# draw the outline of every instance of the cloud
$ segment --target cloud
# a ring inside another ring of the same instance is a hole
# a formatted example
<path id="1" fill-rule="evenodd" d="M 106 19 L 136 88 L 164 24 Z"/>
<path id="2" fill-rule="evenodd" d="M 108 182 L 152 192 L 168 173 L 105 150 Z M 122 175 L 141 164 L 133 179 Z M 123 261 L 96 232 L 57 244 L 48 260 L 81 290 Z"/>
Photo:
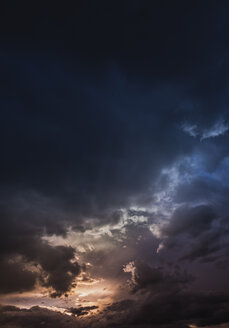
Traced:
<path id="1" fill-rule="evenodd" d="M 1 266 L 0 275 L 0 292 L 1 294 L 5 294 L 13 292 L 19 292 L 21 293 L 25 291 L 29 291 L 33 289 L 35 286 L 36 281 L 37 277 L 38 276 L 36 272 L 33 272 L 28 270 L 24 267 L 23 263 L 14 262 L 10 262 L 10 261 L 5 259 L 1 259 L 0 262 L 0 268 Z"/>
<path id="2" fill-rule="evenodd" d="M 192 326 L 203 327 L 209 325 L 219 324 L 224 323 L 228 324 L 229 320 L 228 314 L 229 300 L 228 293 L 206 292 L 193 292 L 181 290 L 168 290 L 161 294 L 149 293 L 146 288 L 145 294 L 140 294 L 137 301 L 129 300 L 127 299 L 113 304 L 107 307 L 100 315 L 101 322 L 104 322 L 107 317 L 109 320 L 118 327 L 137 327 L 141 324 L 141 327 L 153 327 L 168 328 L 183 327 L 187 328 Z"/>
<path id="3" fill-rule="evenodd" d="M 131 262 L 124 266 L 124 272 L 131 273 L 131 277 L 130 286 L 133 292 L 137 292 L 137 291 L 142 289 L 149 290 L 153 293 L 161 293 L 170 291 L 175 289 L 178 290 L 184 288 L 184 286 L 190 283 L 193 279 L 193 277 L 185 272 L 181 272 L 177 270 L 173 272 L 170 269 L 170 273 L 161 267 L 152 267 L 146 263 L 141 261 L 137 261 L 135 262 Z"/>
<path id="4" fill-rule="evenodd" d="M 86 307 L 71 308 L 65 311 L 69 313 L 70 313 L 75 316 L 77 316 L 77 317 L 86 315 L 92 310 L 98 309 L 98 306 L 84 306 Z"/>
<path id="5" fill-rule="evenodd" d="M 185 123 L 182 125 L 182 130 L 186 133 L 192 137 L 199 137 L 200 141 L 202 141 L 206 139 L 213 138 L 224 135 L 228 130 L 229 128 L 228 124 L 226 124 L 224 120 L 220 119 L 210 127 L 205 129 L 200 127 L 199 128 L 197 124 L 193 124 Z"/>
<path id="6" fill-rule="evenodd" d="M 188 134 L 189 135 L 193 137 L 197 137 L 198 135 L 197 129 L 197 125 L 195 124 L 193 124 L 191 125 L 186 123 L 182 125 L 182 130 Z"/>
<path id="7" fill-rule="evenodd" d="M 36 328 L 45 326 L 51 328 L 66 328 L 75 328 L 80 326 L 76 319 L 66 315 L 53 311 L 43 308 L 38 307 L 34 307 L 30 309 L 20 309 L 16 307 L 10 306 L 1 306 L 0 311 L 1 315 L 0 320 L 1 327 L 5 328 L 14 327 L 20 328 L 25 327 L 31 327 Z"/>
<path id="8" fill-rule="evenodd" d="M 51 287 L 56 291 L 50 296 L 56 297 L 68 292 L 71 288 L 75 287 L 74 281 L 76 276 L 80 273 L 80 268 L 79 264 L 75 260 L 75 250 L 71 247 L 61 246 L 51 247 L 44 244 L 40 246 L 38 250 L 38 254 L 34 254 L 35 256 L 32 255 L 31 260 L 40 264 L 44 273 L 43 277 L 41 277 L 42 284 L 47 287 Z"/>
<path id="9" fill-rule="evenodd" d="M 0 206 L 1 218 L 0 225 L 1 229 L 0 250 L 0 261 L 2 266 L 1 277 L 1 286 L 2 292 L 16 292 L 26 290 L 30 290 L 35 286 L 35 282 L 40 281 L 41 284 L 54 291 L 52 296 L 59 296 L 69 291 L 74 286 L 74 280 L 80 271 L 80 267 L 75 258 L 75 250 L 69 246 L 52 246 L 42 239 L 44 228 L 41 217 L 39 218 L 41 221 L 36 222 L 38 213 L 35 208 L 24 207 L 21 202 L 16 202 L 13 208 L 5 204 Z M 52 226 L 58 229 L 58 223 Z"/>
<path id="10" fill-rule="evenodd" d="M 15 327 L 39 327 L 42 325 L 49 327 L 92 327 L 96 328 L 113 326 L 118 327 L 142 327 L 146 328 L 150 327 L 171 328 L 189 328 L 191 325 L 199 327 L 212 326 L 222 324 L 227 324 L 229 321 L 228 313 L 229 301 L 229 295 L 225 292 L 193 292 L 180 290 L 176 292 L 170 290 L 162 294 L 158 294 L 140 293 L 138 300 L 133 300 L 127 299 L 110 304 L 103 310 L 92 316 L 83 316 L 79 319 L 74 316 L 70 316 L 53 311 L 44 308 L 34 307 L 30 309 L 22 309 L 12 306 L 0 306 L 0 323 L 2 328 Z"/>
<path id="11" fill-rule="evenodd" d="M 215 263 L 220 259 L 226 259 L 228 256 L 228 223 L 226 217 L 217 212 L 212 206 L 208 205 L 189 206 L 185 205 L 176 209 L 168 223 L 164 224 L 161 229 L 161 243 L 159 248 L 159 252 L 176 250 L 177 254 L 181 260 L 193 261 L 198 260 L 204 262 L 211 262 Z"/>
<path id="12" fill-rule="evenodd" d="M 227 132 L 229 128 L 228 124 L 227 124 L 222 120 L 220 120 L 214 124 L 210 129 L 204 131 L 202 135 L 201 140 L 208 139 L 208 138 L 212 138 L 223 135 Z"/>
<path id="13" fill-rule="evenodd" d="M 183 233 L 195 236 L 200 234 L 204 231 L 210 228 L 212 221 L 216 219 L 217 215 L 215 211 L 211 206 L 207 205 L 202 205 L 191 207 L 184 205 L 175 210 L 168 224 L 163 227 L 162 230 L 163 233 L 168 236 L 175 236 Z"/>
<path id="14" fill-rule="evenodd" d="M 33 5 L 11 2 L 5 4 L 3 17 L 0 22 L 1 47 L 0 52 L 1 85 L 0 92 L 1 119 L 0 204 L 0 263 L 4 270 L 0 274 L 0 290 L 4 293 L 30 291 L 39 282 L 54 298 L 69 293 L 75 286 L 75 279 L 85 266 L 80 267 L 76 256 L 81 246 L 83 260 L 90 263 L 89 275 L 114 281 L 126 300 L 109 305 L 100 316 L 104 327 L 110 326 L 109 321 L 122 326 L 184 327 L 190 324 L 202 325 L 217 322 L 227 322 L 228 298 L 214 291 L 213 295 L 190 292 L 192 271 L 201 282 L 203 266 L 211 272 L 215 264 L 228 258 L 228 179 L 228 124 L 229 120 L 228 101 L 228 4 L 212 2 L 173 3 L 168 1 L 163 5 L 152 1 L 98 2 L 93 1 L 89 4 L 77 1 L 68 6 L 46 6 L 45 12 L 40 3 Z M 8 309 L 1 319 L 3 325 L 36 326 L 43 324 L 52 327 L 80 324 L 78 319 L 37 308 L 22 310 Z M 225 274 L 217 272 L 216 277 L 207 283 L 210 290 L 215 281 L 219 289 L 226 285 Z M 127 262 L 125 269 L 131 273 L 132 293 L 128 294 L 125 288 L 125 274 L 122 269 Z M 83 305 L 71 310 L 79 315 L 89 311 Z M 51 245 L 50 238 L 62 240 L 62 245 Z M 130 217 L 122 224 L 122 212 Z M 184 266 L 184 270 L 174 269 L 178 264 Z M 75 241 L 70 236 L 79 236 L 83 239 Z M 185 267 L 189 267 L 191 274 L 186 273 Z M 100 324 L 95 320 L 92 327 Z"/>

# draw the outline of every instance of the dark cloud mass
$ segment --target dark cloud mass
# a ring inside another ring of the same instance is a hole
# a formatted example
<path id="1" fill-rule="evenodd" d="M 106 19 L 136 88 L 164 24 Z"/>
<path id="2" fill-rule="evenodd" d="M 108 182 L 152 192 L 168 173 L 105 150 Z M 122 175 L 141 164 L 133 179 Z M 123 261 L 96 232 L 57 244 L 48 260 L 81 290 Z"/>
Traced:
<path id="1" fill-rule="evenodd" d="M 44 309 L 38 307 L 34 307 L 28 310 L 22 309 L 22 310 L 16 307 L 11 307 L 7 306 L 5 307 L 1 307 L 0 312 L 1 310 L 1 320 L 0 318 L 1 327 L 7 328 L 10 327 L 18 327 L 16 328 L 25 327 L 40 327 L 45 326 L 50 328 L 53 327 L 78 327 L 77 323 L 72 318 L 50 310 Z"/>
<path id="2" fill-rule="evenodd" d="M 211 207 L 205 205 L 201 205 L 191 208 L 186 207 L 188 206 L 178 208 L 173 214 L 168 225 L 164 229 L 165 233 L 170 236 L 177 235 L 184 233 L 189 233 L 187 234 L 193 235 L 200 234 L 211 226 L 212 221 L 217 217 L 214 211 Z"/>
<path id="3" fill-rule="evenodd" d="M 227 274 L 229 266 L 229 208 L 228 204 L 229 176 L 229 99 L 228 95 L 229 25 L 229 4 L 227 0 L 173 1 L 124 0 L 72 1 L 65 4 L 10 0 L 2 2 L 0 25 L 0 182 L 0 303 L 0 326 L 7 328 L 32 327 L 155 327 L 160 328 L 227 327 L 229 320 L 229 286 Z"/>
<path id="4" fill-rule="evenodd" d="M 6 260 L 6 259 L 2 259 L 0 263 L 1 264 L 0 283 L 0 293 L 21 292 L 31 290 L 35 287 L 36 275 L 36 274 L 32 272 L 27 270 L 19 263 L 11 263 Z"/>
<path id="5" fill-rule="evenodd" d="M 55 292 L 52 293 L 53 296 L 57 296 L 67 292 L 74 286 L 74 278 L 80 273 L 80 267 L 75 258 L 75 250 L 69 246 L 52 246 L 40 238 L 45 230 L 46 225 L 35 221 L 42 220 L 42 213 L 40 217 L 35 208 L 29 208 L 26 206 L 21 208 L 17 203 L 12 201 L 11 208 L 5 204 L 1 206 L 1 239 L 0 243 L 1 247 L 0 257 L 1 269 L 1 292 L 13 292 L 26 290 L 30 290 L 34 286 L 37 279 L 41 281 L 42 285 L 53 288 Z M 34 266 L 36 270 L 28 270 L 22 267 L 27 264 Z M 58 225 L 52 223 L 58 230 Z M 22 257 L 17 261 L 18 255 Z"/>
<path id="6" fill-rule="evenodd" d="M 94 310 L 98 308 L 97 306 L 87 306 L 87 307 L 71 308 L 67 311 L 69 312 L 73 315 L 78 316 L 86 315 L 90 312 L 88 311 Z"/>
<path id="7" fill-rule="evenodd" d="M 135 292 L 142 289 L 153 289 L 154 293 L 163 292 L 163 291 L 167 292 L 172 289 L 178 289 L 183 288 L 183 286 L 192 281 L 193 277 L 189 275 L 185 272 L 181 273 L 178 269 L 174 272 L 166 272 L 160 267 L 152 268 L 147 264 L 140 261 L 136 263 L 131 261 L 125 268 L 126 272 L 131 272 L 131 276 L 132 274 L 130 285 L 134 293 Z"/>

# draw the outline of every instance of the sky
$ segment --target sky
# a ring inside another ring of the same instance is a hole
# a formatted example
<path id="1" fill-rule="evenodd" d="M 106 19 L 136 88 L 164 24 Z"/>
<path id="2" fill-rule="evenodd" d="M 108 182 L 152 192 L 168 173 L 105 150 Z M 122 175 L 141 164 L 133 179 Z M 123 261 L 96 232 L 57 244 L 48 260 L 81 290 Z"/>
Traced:
<path id="1" fill-rule="evenodd" d="M 229 94 L 229 2 L 225 0 L 150 1 L 144 0 L 84 0 L 64 2 L 22 1 L 7 0 L 2 2 L 0 25 L 0 150 L 0 326 L 4 328 L 89 328 L 229 328 L 229 201 Z"/>

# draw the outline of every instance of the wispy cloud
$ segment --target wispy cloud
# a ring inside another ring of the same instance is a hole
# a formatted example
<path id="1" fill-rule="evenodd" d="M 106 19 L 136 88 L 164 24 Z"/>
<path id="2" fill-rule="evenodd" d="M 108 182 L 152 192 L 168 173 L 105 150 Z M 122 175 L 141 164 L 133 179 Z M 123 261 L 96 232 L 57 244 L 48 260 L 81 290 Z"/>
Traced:
<path id="1" fill-rule="evenodd" d="M 190 136 L 196 138 L 197 136 L 200 140 L 201 141 L 206 139 L 213 138 L 223 135 L 229 130 L 229 126 L 224 120 L 220 119 L 214 124 L 210 127 L 206 129 L 203 129 L 199 128 L 197 124 L 184 123 L 181 128 L 182 128 L 183 131 Z"/>

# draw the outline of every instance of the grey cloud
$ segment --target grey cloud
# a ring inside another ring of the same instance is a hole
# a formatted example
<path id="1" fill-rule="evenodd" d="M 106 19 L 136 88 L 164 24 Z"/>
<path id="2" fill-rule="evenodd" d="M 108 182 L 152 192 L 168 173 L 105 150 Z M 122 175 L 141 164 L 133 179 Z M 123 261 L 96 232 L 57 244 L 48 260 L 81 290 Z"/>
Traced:
<path id="1" fill-rule="evenodd" d="M 82 321 L 72 317 L 45 309 L 34 307 L 28 310 L 9 306 L 2 306 L 0 309 L 1 314 L 0 319 L 1 327 L 7 328 L 11 325 L 16 325 L 16 327 L 38 327 L 42 324 L 48 327 L 92 327 L 97 328 L 104 327 L 142 327 L 146 328 L 150 327 L 171 328 L 183 327 L 188 328 L 191 324 L 202 327 L 209 325 L 210 326 L 229 322 L 228 312 L 229 308 L 229 295 L 225 292 L 195 292 L 180 290 L 168 290 L 161 294 L 149 293 L 146 287 L 144 293 L 139 294 L 138 300 L 127 299 L 109 305 L 95 316 L 93 315 Z"/>
<path id="2" fill-rule="evenodd" d="M 32 290 L 35 286 L 36 280 L 38 276 L 36 272 L 32 272 L 24 267 L 23 263 L 13 262 L 11 262 L 5 258 L 0 260 L 0 294 L 4 294 L 14 292 L 20 292 L 28 291 Z"/>
<path id="3" fill-rule="evenodd" d="M 223 229 L 219 229 L 215 228 L 215 229 L 208 231 L 204 233 L 197 239 L 189 241 L 189 247 L 184 249 L 184 255 L 180 256 L 182 260 L 187 260 L 191 261 L 198 260 L 205 262 L 216 262 L 220 258 L 224 258 L 228 256 L 227 252 L 225 252 L 229 245 L 227 241 L 222 241 L 225 236 L 225 232 Z"/>
<path id="4" fill-rule="evenodd" d="M 229 301 L 229 297 L 228 293 L 207 292 L 194 292 L 177 290 L 177 292 L 169 290 L 163 294 L 149 294 L 146 290 L 146 294 L 141 294 L 137 301 L 125 300 L 108 306 L 102 314 L 101 312 L 101 317 L 109 318 L 114 325 L 120 327 L 151 327 L 170 328 L 183 327 L 188 328 L 191 324 L 202 327 L 209 325 L 210 326 L 215 324 L 228 323 L 229 321 L 228 313 Z"/>
<path id="5" fill-rule="evenodd" d="M 81 327 L 74 317 L 74 319 L 69 316 L 56 312 L 47 309 L 36 307 L 29 309 L 20 309 L 16 307 L 2 306 L 0 308 L 1 317 L 0 315 L 0 323 L 1 327 L 6 328 L 13 327 L 20 328 L 24 327 L 29 328 L 47 327 L 48 328 L 76 328 Z"/>
<path id="6" fill-rule="evenodd" d="M 98 309 L 98 306 L 81 306 L 83 307 L 73 308 L 73 307 L 65 311 L 71 313 L 72 315 L 77 316 L 77 317 L 86 315 L 92 310 Z"/>
<path id="7" fill-rule="evenodd" d="M 76 251 L 71 247 L 61 246 L 51 247 L 44 244 L 38 248 L 38 253 L 32 255 L 31 260 L 32 261 L 41 265 L 44 275 L 41 279 L 44 286 L 48 287 L 52 287 L 55 291 L 51 296 L 56 297 L 68 292 L 71 288 L 75 287 L 74 280 L 76 276 L 80 273 L 80 267 L 74 257 Z"/>
<path id="8" fill-rule="evenodd" d="M 171 219 L 162 229 L 162 242 L 165 252 L 174 250 L 179 257 L 180 260 L 186 260 L 191 261 L 198 260 L 202 262 L 216 262 L 220 259 L 226 259 L 228 256 L 228 246 L 229 248 L 228 239 L 228 223 L 227 216 L 220 215 L 213 207 L 208 205 L 190 206 L 185 205 L 180 207 L 176 210 L 174 212 Z"/>
<path id="9" fill-rule="evenodd" d="M 186 202 L 192 203 L 199 202 L 209 202 L 218 200 L 219 198 L 222 194 L 223 193 L 227 192 L 227 189 L 223 187 L 220 181 L 214 180 L 216 179 L 211 179 L 208 177 L 198 176 L 200 177 L 195 177 L 188 183 L 181 183 L 178 187 L 174 196 L 174 201 L 179 203 Z"/>
<path id="10" fill-rule="evenodd" d="M 183 272 L 177 268 L 175 271 L 171 269 L 169 271 L 162 267 L 153 267 L 146 263 L 142 261 L 137 261 L 133 262 L 130 262 L 124 269 L 125 272 L 131 272 L 131 288 L 134 293 L 141 290 L 149 291 L 149 290 L 153 293 L 157 293 L 172 292 L 173 289 L 177 291 L 184 288 L 188 284 L 189 284 L 193 281 L 194 277 L 190 275 L 185 271 Z"/>
<path id="11" fill-rule="evenodd" d="M 207 205 L 203 205 L 191 207 L 186 205 L 182 206 L 175 210 L 169 222 L 162 230 L 163 233 L 168 236 L 175 236 L 183 233 L 188 235 L 197 236 L 210 228 L 212 223 L 217 217 L 217 215 L 213 207 Z"/>
<path id="12" fill-rule="evenodd" d="M 2 266 L 2 284 L 6 283 L 5 287 L 2 286 L 1 290 L 7 292 L 7 285 L 10 292 L 16 291 L 32 289 L 38 280 L 45 286 L 54 290 L 53 296 L 58 296 L 69 291 L 74 285 L 74 280 L 80 271 L 80 267 L 75 258 L 75 251 L 72 247 L 62 246 L 51 246 L 41 238 L 45 230 L 45 222 L 47 222 L 47 226 L 53 227 L 54 231 L 58 231 L 58 223 L 50 222 L 47 213 L 43 214 L 41 209 L 39 210 L 34 207 L 29 207 L 20 202 L 18 205 L 12 202 L 13 208 L 11 206 L 1 205 L 1 222 L 0 220 L 1 233 L 0 246 L 1 244 L 0 259 Z M 36 274 L 26 267 L 28 263 L 31 266 L 37 266 Z M 20 261 L 15 260 L 19 255 Z M 41 221 L 37 221 L 38 216 Z M 60 230 L 62 235 L 64 230 Z M 22 281 L 24 278 L 24 288 Z M 47 215 L 47 220 L 44 219 Z"/>

